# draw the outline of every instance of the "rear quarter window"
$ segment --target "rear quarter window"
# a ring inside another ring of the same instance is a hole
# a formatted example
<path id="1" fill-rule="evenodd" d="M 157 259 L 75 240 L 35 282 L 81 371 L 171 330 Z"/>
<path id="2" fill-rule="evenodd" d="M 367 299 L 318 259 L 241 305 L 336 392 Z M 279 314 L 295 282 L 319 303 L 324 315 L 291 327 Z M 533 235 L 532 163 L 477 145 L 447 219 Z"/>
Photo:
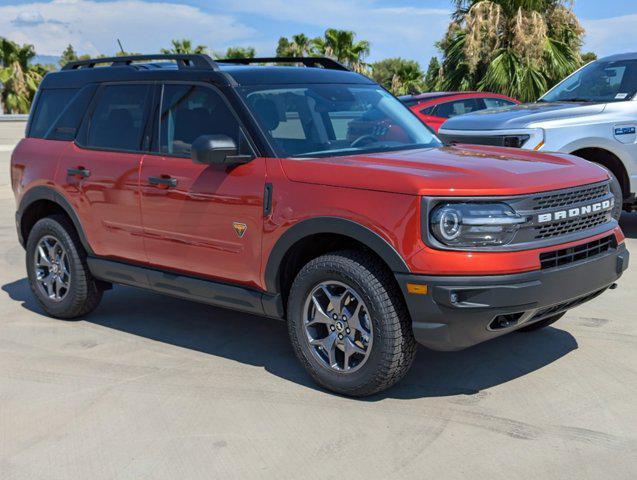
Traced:
<path id="1" fill-rule="evenodd" d="M 40 91 L 33 115 L 30 124 L 28 137 L 44 138 L 48 131 L 57 120 L 68 104 L 77 93 L 79 89 L 46 89 Z"/>

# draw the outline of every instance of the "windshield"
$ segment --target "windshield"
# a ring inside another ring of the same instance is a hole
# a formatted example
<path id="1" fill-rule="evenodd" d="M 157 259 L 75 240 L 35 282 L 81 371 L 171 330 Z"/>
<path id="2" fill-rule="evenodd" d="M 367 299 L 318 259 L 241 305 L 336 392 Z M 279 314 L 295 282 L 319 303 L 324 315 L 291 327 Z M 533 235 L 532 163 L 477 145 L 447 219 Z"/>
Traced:
<path id="1" fill-rule="evenodd" d="M 377 152 L 442 146 L 434 134 L 394 97 L 376 85 L 308 84 L 299 86 L 268 86 L 246 87 L 241 90 L 256 118 L 279 157 L 315 157 Z"/>
<path id="2" fill-rule="evenodd" d="M 624 101 L 632 99 L 637 89 L 637 60 L 624 60 L 620 61 L 596 61 L 589 64 L 567 78 L 542 97 L 539 101 L 548 102 L 570 101 L 577 102 L 605 102 Z"/>

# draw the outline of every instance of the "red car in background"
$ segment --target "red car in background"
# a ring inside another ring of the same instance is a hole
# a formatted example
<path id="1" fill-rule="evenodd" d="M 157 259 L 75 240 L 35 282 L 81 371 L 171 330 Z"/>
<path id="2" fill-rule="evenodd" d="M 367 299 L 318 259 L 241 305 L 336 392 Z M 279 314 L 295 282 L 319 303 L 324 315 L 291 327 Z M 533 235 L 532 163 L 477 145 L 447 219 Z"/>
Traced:
<path id="1" fill-rule="evenodd" d="M 437 132 L 442 124 L 449 118 L 456 116 L 481 110 L 510 106 L 520 104 L 518 100 L 499 94 L 480 92 L 429 92 L 415 95 L 405 95 L 398 98 L 407 106 L 428 126 Z"/>

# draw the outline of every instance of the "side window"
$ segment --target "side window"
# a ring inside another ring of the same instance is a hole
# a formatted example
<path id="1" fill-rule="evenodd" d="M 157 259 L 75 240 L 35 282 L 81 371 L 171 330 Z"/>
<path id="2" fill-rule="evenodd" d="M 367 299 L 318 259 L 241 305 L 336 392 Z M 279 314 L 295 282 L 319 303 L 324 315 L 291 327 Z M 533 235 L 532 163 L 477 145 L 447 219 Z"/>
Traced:
<path id="1" fill-rule="evenodd" d="M 145 125 L 146 111 L 150 89 L 150 85 L 136 84 L 125 85 L 108 85 L 103 88 L 91 117 L 87 137 L 87 147 L 134 151 L 139 151 L 143 132 Z"/>
<path id="2" fill-rule="evenodd" d="M 40 91 L 29 130 L 29 137 L 44 138 L 47 132 L 58 118 L 68 103 L 78 91 L 78 89 L 48 89 Z"/>
<path id="3" fill-rule="evenodd" d="M 234 140 L 242 153 L 247 153 L 247 144 L 241 132 L 240 125 L 219 93 L 210 88 L 196 85 L 184 85 L 168 84 L 164 86 L 160 122 L 160 150 L 162 154 L 173 156 L 189 156 L 192 143 L 197 138 L 203 135 L 226 135 Z"/>
<path id="4" fill-rule="evenodd" d="M 85 114 L 96 88 L 95 85 L 87 85 L 80 90 L 72 99 L 54 123 L 49 129 L 45 136 L 46 140 L 52 140 L 69 141 L 75 139 L 77 131 Z"/>
<path id="5" fill-rule="evenodd" d="M 420 113 L 424 115 L 433 115 L 433 113 L 432 113 L 435 107 L 435 105 L 433 105 L 420 110 Z"/>
<path id="6" fill-rule="evenodd" d="M 481 103 L 476 98 L 470 98 L 468 99 L 458 100 L 439 104 L 436 112 L 436 116 L 447 118 L 451 118 L 455 116 L 466 114 L 475 111 L 483 109 Z"/>
<path id="7" fill-rule="evenodd" d="M 487 109 L 498 108 L 500 108 L 515 105 L 515 103 L 504 99 L 498 98 L 484 98 L 483 100 Z"/>

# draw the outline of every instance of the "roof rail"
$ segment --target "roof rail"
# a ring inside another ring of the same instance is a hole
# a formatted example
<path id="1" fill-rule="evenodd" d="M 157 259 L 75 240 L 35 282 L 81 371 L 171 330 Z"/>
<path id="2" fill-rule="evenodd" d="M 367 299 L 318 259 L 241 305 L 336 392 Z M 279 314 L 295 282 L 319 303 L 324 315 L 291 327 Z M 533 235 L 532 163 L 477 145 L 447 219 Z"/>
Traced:
<path id="1" fill-rule="evenodd" d="M 255 63 L 300 63 L 307 67 L 321 67 L 327 69 L 348 71 L 348 68 L 333 59 L 325 57 L 263 57 L 259 58 L 244 58 L 222 59 L 217 60 L 218 63 L 227 63 L 248 65 Z"/>
<path id="2" fill-rule="evenodd" d="M 63 66 L 62 70 L 74 70 L 84 68 L 93 68 L 98 64 L 111 64 L 111 66 L 126 66 L 134 62 L 150 60 L 175 60 L 179 69 L 190 68 L 201 68 L 206 69 L 219 70 L 217 63 L 209 56 L 205 54 L 152 54 L 148 55 L 137 55 L 88 59 L 69 62 Z"/>

